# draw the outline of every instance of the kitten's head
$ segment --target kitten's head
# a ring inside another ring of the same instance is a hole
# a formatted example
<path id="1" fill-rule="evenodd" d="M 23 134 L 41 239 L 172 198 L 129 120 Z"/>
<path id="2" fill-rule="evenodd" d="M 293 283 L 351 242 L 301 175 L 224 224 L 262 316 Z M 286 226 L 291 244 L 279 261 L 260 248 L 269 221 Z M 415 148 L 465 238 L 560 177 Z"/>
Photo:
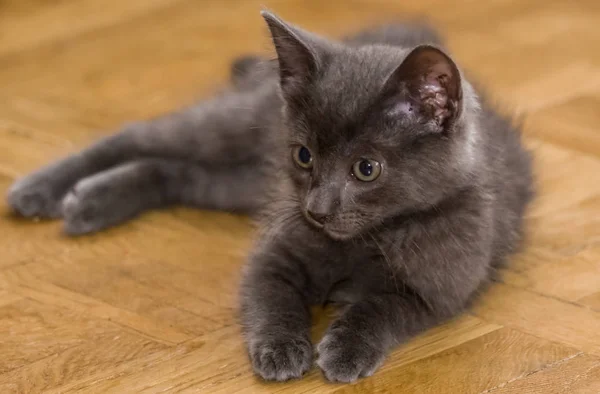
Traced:
<path id="1" fill-rule="evenodd" d="M 335 239 L 349 239 L 369 231 L 393 217 L 431 207 L 464 185 L 474 162 L 474 128 L 471 124 L 476 105 L 470 86 L 461 80 L 461 74 L 449 56 L 436 47 L 424 45 L 411 49 L 379 45 L 357 47 L 329 41 L 288 24 L 272 14 L 263 12 L 270 29 L 278 56 L 281 90 L 284 100 L 284 121 L 289 133 L 289 170 L 303 214 L 309 222 Z"/>

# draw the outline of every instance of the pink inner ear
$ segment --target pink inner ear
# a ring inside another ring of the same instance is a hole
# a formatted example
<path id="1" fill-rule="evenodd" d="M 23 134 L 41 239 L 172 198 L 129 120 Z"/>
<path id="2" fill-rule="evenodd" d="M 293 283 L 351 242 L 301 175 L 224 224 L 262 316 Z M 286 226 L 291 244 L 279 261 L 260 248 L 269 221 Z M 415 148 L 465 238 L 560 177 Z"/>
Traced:
<path id="1" fill-rule="evenodd" d="M 433 117 L 437 124 L 440 125 L 452 114 L 448 106 L 448 95 L 446 90 L 447 89 L 440 85 L 439 79 L 446 77 L 443 75 L 435 79 L 435 82 L 430 80 L 430 77 L 426 78 L 426 83 L 422 84 L 419 89 L 420 98 L 422 102 L 433 110 Z"/>

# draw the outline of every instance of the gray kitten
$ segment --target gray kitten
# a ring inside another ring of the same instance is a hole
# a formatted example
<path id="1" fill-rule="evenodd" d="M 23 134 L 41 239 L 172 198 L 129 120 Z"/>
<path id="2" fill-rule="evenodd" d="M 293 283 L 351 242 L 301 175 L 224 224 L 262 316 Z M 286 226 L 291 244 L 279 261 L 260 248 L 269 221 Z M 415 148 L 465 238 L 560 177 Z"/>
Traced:
<path id="1" fill-rule="evenodd" d="M 231 89 L 190 109 L 152 121 L 134 124 L 80 152 L 20 180 L 9 191 L 8 202 L 18 215 L 63 218 L 68 234 L 88 233 L 117 224 L 145 210 L 175 204 L 253 213 L 262 211 L 261 233 L 244 272 L 241 293 L 241 317 L 251 362 L 256 373 L 268 380 L 297 379 L 311 367 L 314 352 L 309 337 L 310 305 L 332 303 L 343 305 L 341 316 L 334 321 L 317 347 L 317 363 L 328 380 L 346 382 L 374 373 L 392 347 L 463 311 L 520 242 L 523 213 L 533 193 L 530 158 L 511 123 L 480 101 L 433 31 L 420 25 L 395 25 L 370 30 L 336 43 L 289 25 L 271 13 L 264 12 L 278 56 L 277 63 L 248 55 L 233 64 Z"/>

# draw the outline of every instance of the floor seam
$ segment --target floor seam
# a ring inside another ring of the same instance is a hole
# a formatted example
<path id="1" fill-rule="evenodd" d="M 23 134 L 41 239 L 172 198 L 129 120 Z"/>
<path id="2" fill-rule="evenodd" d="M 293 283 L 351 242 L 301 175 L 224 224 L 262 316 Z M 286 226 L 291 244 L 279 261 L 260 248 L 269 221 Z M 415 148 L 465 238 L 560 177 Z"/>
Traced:
<path id="1" fill-rule="evenodd" d="M 537 370 L 524 373 L 518 376 L 503 383 L 493 387 L 480 392 L 479 394 L 486 394 L 494 391 L 514 382 L 528 377 L 563 364 L 585 354 L 582 350 L 579 352 L 567 357 L 548 364 Z"/>

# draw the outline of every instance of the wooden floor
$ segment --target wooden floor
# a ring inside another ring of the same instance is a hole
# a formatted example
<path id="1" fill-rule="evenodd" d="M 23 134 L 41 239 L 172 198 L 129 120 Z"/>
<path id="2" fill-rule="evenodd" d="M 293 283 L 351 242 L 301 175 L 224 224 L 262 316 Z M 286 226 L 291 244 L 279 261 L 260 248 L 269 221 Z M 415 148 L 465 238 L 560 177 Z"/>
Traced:
<path id="1" fill-rule="evenodd" d="M 227 77 L 227 63 L 242 52 L 270 50 L 259 9 L 264 3 L 284 17 L 321 33 L 337 36 L 371 23 L 409 16 L 427 16 L 445 32 L 459 63 L 486 85 L 502 107 L 524 116 L 527 143 L 535 153 L 540 195 L 529 213 L 527 248 L 504 274 L 503 283 L 494 286 L 471 313 L 422 336 L 396 350 L 376 375 L 351 386 L 328 385 L 316 369 L 300 381 L 283 384 L 262 384 L 251 373 L 236 322 L 236 290 L 241 265 L 253 234 L 249 222 L 243 217 L 179 209 L 149 214 L 132 223 L 98 235 L 71 240 L 62 235 L 59 222 L 31 223 L 10 217 L 4 201 L 0 205 L 0 393 L 84 392 L 317 393 L 401 392 L 430 393 L 600 393 L 600 3 L 596 0 L 430 0 L 410 1 L 388 0 L 281 0 L 5 0 L 0 2 L 0 193 L 4 193 L 14 179 L 55 158 L 74 151 L 127 121 L 151 117 L 192 102 L 216 89 Z M 326 325 L 329 313 L 318 313 L 315 335 Z"/>

